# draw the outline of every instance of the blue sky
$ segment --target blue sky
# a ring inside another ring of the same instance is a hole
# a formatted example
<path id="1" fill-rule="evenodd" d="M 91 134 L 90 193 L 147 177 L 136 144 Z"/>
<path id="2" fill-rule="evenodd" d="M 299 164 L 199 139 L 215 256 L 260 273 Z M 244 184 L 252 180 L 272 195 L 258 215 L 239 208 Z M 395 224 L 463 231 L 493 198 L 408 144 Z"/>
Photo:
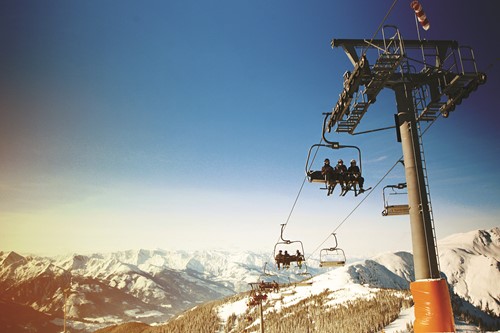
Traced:
<path id="1" fill-rule="evenodd" d="M 272 250 L 279 235 L 281 222 L 285 224 L 303 180 L 307 150 L 321 139 L 322 113 L 331 111 L 342 88 L 342 73 L 352 68 L 342 49 L 329 47 L 331 38 L 371 38 L 394 1 L 147 1 L 5 1 L 0 4 L 1 77 L 0 82 L 0 249 L 43 254 L 108 251 L 143 248 Z M 486 229 L 499 225 L 499 122 L 497 94 L 499 83 L 498 42 L 486 38 L 497 35 L 497 3 L 483 0 L 474 2 L 421 1 L 432 25 L 428 32 L 420 31 L 422 38 L 455 40 L 474 48 L 479 69 L 488 73 L 488 80 L 447 119 L 439 119 L 425 135 L 424 142 L 438 238 L 478 228 Z M 340 245 L 352 255 L 412 249 L 408 217 L 382 217 L 382 186 L 403 181 L 403 168 L 396 168 L 387 178 L 338 229 L 339 225 L 363 198 L 328 196 L 314 184 L 306 183 L 288 223 L 286 238 L 303 240 L 307 255 L 319 246 L 336 228 Z M 357 145 L 362 149 L 364 175 L 368 186 L 376 184 L 402 154 L 393 131 L 357 136 L 338 134 L 332 138 L 346 145 Z M 395 108 L 394 93 L 384 91 L 359 125 L 363 130 L 392 125 Z M 404 39 L 417 39 L 414 16 L 408 1 L 399 0 L 385 23 L 399 26 Z M 351 151 L 322 152 L 317 160 L 357 157 Z"/>

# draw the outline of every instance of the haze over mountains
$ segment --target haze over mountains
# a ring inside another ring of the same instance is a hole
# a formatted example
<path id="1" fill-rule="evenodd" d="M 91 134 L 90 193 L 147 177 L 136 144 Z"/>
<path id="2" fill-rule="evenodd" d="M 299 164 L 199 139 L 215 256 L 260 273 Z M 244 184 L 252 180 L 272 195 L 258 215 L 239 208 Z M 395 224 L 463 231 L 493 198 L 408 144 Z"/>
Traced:
<path id="1" fill-rule="evenodd" d="M 235 253 L 220 251 L 193 252 L 156 250 L 138 250 L 105 254 L 79 255 L 51 258 L 32 256 L 23 256 L 14 252 L 0 252 L 0 331 L 8 328 L 10 332 L 59 332 L 63 324 L 63 306 L 66 294 L 67 318 L 72 331 L 91 332 L 100 327 L 130 321 L 141 321 L 147 323 L 162 323 L 184 310 L 208 301 L 222 298 L 248 289 L 248 283 L 259 281 L 264 263 L 270 260 L 270 255 L 247 252 Z M 461 306 L 471 311 L 484 311 L 495 317 L 500 316 L 500 227 L 489 230 L 478 230 L 463 234 L 453 235 L 438 242 L 441 270 L 446 276 L 453 292 L 461 301 Z M 408 289 L 410 281 L 414 279 L 412 254 L 404 252 L 383 254 L 330 271 L 318 268 L 317 262 L 309 262 L 310 271 L 314 276 L 314 288 L 304 293 L 326 290 L 350 290 L 349 286 L 401 289 Z M 346 299 L 356 297 L 346 292 Z M 7 312 L 15 308 L 15 314 Z"/>

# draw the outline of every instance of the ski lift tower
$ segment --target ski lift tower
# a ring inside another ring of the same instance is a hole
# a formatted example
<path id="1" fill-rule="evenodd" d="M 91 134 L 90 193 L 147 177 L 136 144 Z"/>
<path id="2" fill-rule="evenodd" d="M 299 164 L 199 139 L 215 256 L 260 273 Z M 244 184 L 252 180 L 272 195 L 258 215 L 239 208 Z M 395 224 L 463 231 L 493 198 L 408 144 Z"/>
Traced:
<path id="1" fill-rule="evenodd" d="M 355 68 L 344 75 L 344 85 L 338 101 L 332 111 L 325 120 L 324 133 L 334 131 L 340 133 L 358 134 L 355 130 L 371 104 L 375 103 L 378 94 L 386 87 L 395 91 L 397 110 L 395 119 L 398 140 L 402 146 L 407 187 L 415 274 L 415 282 L 411 283 L 411 289 L 415 305 L 415 332 L 455 332 L 454 323 L 449 293 L 446 281 L 440 277 L 437 247 L 421 133 L 420 124 L 433 121 L 440 115 L 446 118 L 466 98 L 482 84 L 486 82 L 486 74 L 477 71 L 473 50 L 469 47 L 459 46 L 458 42 L 450 40 L 403 40 L 397 28 L 393 26 L 384 26 L 381 32 L 382 38 L 369 41 L 362 39 L 332 39 L 331 47 L 342 47 Z"/>

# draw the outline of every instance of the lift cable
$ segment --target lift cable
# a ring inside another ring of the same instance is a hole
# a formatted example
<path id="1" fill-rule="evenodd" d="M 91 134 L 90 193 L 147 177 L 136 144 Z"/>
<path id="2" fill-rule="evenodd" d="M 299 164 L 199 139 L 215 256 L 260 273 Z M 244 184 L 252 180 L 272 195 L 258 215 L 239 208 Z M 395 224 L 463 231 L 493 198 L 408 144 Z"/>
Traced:
<path id="1" fill-rule="evenodd" d="M 396 162 L 377 183 L 364 197 L 353 209 L 328 236 L 308 257 L 307 259 L 310 259 L 314 253 L 315 253 L 322 247 L 324 243 L 326 243 L 333 233 L 335 233 L 351 216 L 357 209 L 371 194 L 378 186 L 396 166 L 398 164 L 402 157 L 396 161 Z"/>
<path id="2" fill-rule="evenodd" d="M 303 189 L 305 183 L 307 179 L 307 175 L 305 175 L 296 197 L 289 213 L 285 223 L 283 224 L 280 236 L 277 241 L 278 243 L 282 238 L 283 232 L 288 224 L 296 205 Z M 320 146 L 318 146 L 313 156 L 311 164 L 312 163 L 313 163 L 317 155 Z M 271 257 L 271 260 L 274 260 L 274 251 Z M 323 140 L 321 137 L 319 144 L 322 144 Z"/>
<path id="3" fill-rule="evenodd" d="M 358 204 L 348 215 L 337 227 L 334 231 L 335 232 L 354 212 L 366 199 L 373 191 L 385 178 L 392 170 L 397 164 L 402 157 L 390 168 L 390 170 L 384 176 L 374 187 Z M 305 176 L 299 190 L 286 221 L 282 227 L 282 232 L 288 224 L 292 214 L 300 196 L 305 183 L 307 179 L 307 176 Z M 392 11 L 398 0 L 394 0 L 394 1 L 377 29 L 371 39 L 369 43 L 371 43 L 377 34 L 383 26 L 388 17 Z M 318 146 L 312 160 L 311 164 L 313 163 L 320 147 Z M 326 242 L 331 235 L 331 233 L 326 240 L 320 245 L 320 247 Z M 367 46 L 363 51 L 362 54 L 365 54 L 368 48 Z M 309 258 L 319 249 L 317 249 L 307 258 Z M 385 130 L 393 127 L 388 127 L 379 130 Z M 372 131 L 366 131 L 366 133 L 373 132 L 378 130 L 374 130 Z M 323 137 L 320 141 L 320 145 L 323 141 Z M 282 233 L 281 233 L 280 237 L 278 241 L 282 238 Z M 431 126 L 429 125 L 426 130 Z M 361 132 L 357 134 L 362 134 Z M 431 124 L 435 121 L 435 119 Z"/>
<path id="4" fill-rule="evenodd" d="M 307 179 L 307 176 L 305 176 L 303 181 L 301 185 L 295 200 L 292 206 L 291 210 L 285 223 L 282 228 L 282 232 L 286 228 L 287 225 L 294 210 L 296 204 L 299 198 L 305 183 Z M 394 0 L 394 1 L 385 16 L 377 29 L 371 39 L 370 42 L 371 43 L 384 24 L 398 0 Z M 373 189 L 364 198 L 341 224 L 345 221 L 364 200 L 370 195 L 373 190 Z M 319 146 L 318 146 L 312 160 L 311 164 L 313 163 L 319 149 Z M 365 54 L 367 49 L 366 47 L 362 54 Z M 320 141 L 320 145 L 322 143 L 323 139 L 323 137 Z M 281 232 L 280 238 L 278 240 L 282 238 L 282 234 Z M 337 230 L 340 226 L 340 224 L 337 228 Z M 313 253 L 317 251 L 315 249 L 315 251 Z M 387 129 L 389 128 L 384 128 Z"/>
<path id="5" fill-rule="evenodd" d="M 303 180 L 299 190 L 296 197 L 289 214 L 284 225 L 286 227 L 290 219 L 296 205 L 300 196 L 305 183 L 307 179 L 307 175 L 306 175 Z M 313 163 L 316 157 L 320 146 L 318 146 L 313 156 L 311 164 L 312 163 Z M 319 143 L 321 146 L 321 144 L 323 141 L 322 137 Z"/>
<path id="6" fill-rule="evenodd" d="M 316 253 L 328 240 L 331 236 L 333 234 L 348 220 L 357 209 L 371 194 L 380 184 L 390 173 L 403 158 L 402 155 L 394 164 L 377 183 L 373 187 L 366 195 L 351 211 L 339 224 L 333 231 L 329 233 L 328 237 L 312 252 L 311 252 L 306 261 L 310 259 L 314 253 Z M 427 131 L 435 122 L 440 116 L 440 113 L 421 133 L 422 137 Z"/>

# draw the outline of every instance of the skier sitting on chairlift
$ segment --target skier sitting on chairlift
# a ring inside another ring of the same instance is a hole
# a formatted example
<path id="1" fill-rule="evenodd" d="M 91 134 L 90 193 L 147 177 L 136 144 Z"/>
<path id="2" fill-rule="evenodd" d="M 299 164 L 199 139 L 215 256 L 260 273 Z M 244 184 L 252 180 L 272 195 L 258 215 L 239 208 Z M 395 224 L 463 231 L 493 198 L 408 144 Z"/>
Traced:
<path id="1" fill-rule="evenodd" d="M 279 250 L 279 252 L 276 256 L 275 259 L 278 269 L 279 271 L 280 269 L 280 265 L 284 263 L 284 257 L 282 251 L 283 250 Z"/>
<path id="2" fill-rule="evenodd" d="M 283 262 L 284 261 L 283 267 L 287 269 L 290 267 L 291 257 L 289 253 L 285 250 L 283 257 L 284 258 Z"/>
<path id="3" fill-rule="evenodd" d="M 357 182 L 359 186 L 359 193 L 363 193 L 365 190 L 363 189 L 364 179 L 361 175 L 360 169 L 359 168 L 356 164 L 356 162 L 353 158 L 350 162 L 350 166 L 347 170 L 347 178 L 349 182 Z"/>
<path id="4" fill-rule="evenodd" d="M 337 164 L 334 169 L 335 173 L 337 176 L 337 178 L 342 187 L 342 190 L 345 190 L 347 181 L 347 167 L 343 164 L 343 160 L 341 159 L 339 159 Z"/>
<path id="5" fill-rule="evenodd" d="M 299 250 L 297 250 L 296 253 L 296 258 L 297 264 L 300 270 L 301 267 L 302 269 L 302 263 L 303 257 Z"/>
<path id="6" fill-rule="evenodd" d="M 334 169 L 330 164 L 329 158 L 324 160 L 324 165 L 321 170 L 321 173 L 325 180 L 328 190 L 327 196 L 328 195 L 332 194 L 335 187 L 337 178 Z"/>

